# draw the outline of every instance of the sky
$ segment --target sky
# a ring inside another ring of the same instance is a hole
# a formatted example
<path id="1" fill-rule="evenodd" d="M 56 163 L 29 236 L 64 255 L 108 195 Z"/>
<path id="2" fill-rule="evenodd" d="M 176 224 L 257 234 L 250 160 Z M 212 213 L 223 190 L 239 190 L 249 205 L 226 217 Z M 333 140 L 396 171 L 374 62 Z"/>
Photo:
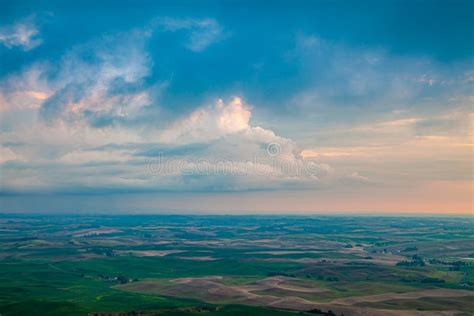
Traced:
<path id="1" fill-rule="evenodd" d="M 466 1 L 246 1 L 22 1 L 0 0 L 0 212 L 122 212 L 250 213 L 254 212 L 296 214 L 322 213 L 381 214 L 473 214 L 474 1 Z"/>

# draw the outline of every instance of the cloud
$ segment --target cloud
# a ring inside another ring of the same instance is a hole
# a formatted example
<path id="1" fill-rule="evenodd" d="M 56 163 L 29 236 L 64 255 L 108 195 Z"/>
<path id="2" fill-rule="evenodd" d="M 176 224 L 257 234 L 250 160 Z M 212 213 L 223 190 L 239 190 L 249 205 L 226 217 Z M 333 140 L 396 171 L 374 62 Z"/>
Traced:
<path id="1" fill-rule="evenodd" d="M 22 156 L 16 153 L 11 149 L 7 147 L 0 146 L 0 163 L 3 163 L 9 161 L 19 161 L 23 160 Z"/>
<path id="2" fill-rule="evenodd" d="M 72 120 L 86 118 L 93 122 L 97 122 L 104 118 L 113 120 L 133 116 L 142 108 L 152 103 L 150 88 L 145 86 L 144 80 L 150 73 L 151 62 L 144 47 L 147 34 L 140 31 L 135 31 L 113 37 L 105 36 L 100 40 L 72 49 L 63 59 L 56 73 L 56 80 L 51 84 L 55 86 L 55 93 L 42 104 L 41 114 L 44 119 L 49 120 L 59 117 Z"/>
<path id="3" fill-rule="evenodd" d="M 47 66 L 44 64 L 38 63 L 29 67 L 19 74 L 13 74 L 0 82 L 0 112 L 17 109 L 39 109 L 44 101 L 54 92 L 50 86 L 50 84 L 46 77 L 47 71 Z"/>
<path id="4" fill-rule="evenodd" d="M 155 22 L 157 26 L 162 28 L 166 31 L 172 32 L 183 31 L 187 31 L 186 39 L 184 46 L 188 49 L 195 52 L 202 52 L 211 45 L 221 40 L 227 36 L 220 24 L 216 20 L 211 18 L 199 19 L 190 19 L 192 18 L 179 19 L 166 17 L 157 19 Z"/>
<path id="5" fill-rule="evenodd" d="M 2 167 L 4 179 L 2 190 L 8 192 L 42 191 L 81 192 L 129 190 L 142 191 L 229 191 L 270 190 L 282 188 L 310 187 L 331 172 L 329 165 L 311 165 L 312 159 L 303 159 L 297 145 L 290 139 L 278 136 L 273 131 L 251 124 L 251 107 L 237 96 L 227 102 L 219 99 L 214 104 L 202 106 L 164 127 L 151 125 L 144 129 L 130 128 L 126 126 L 114 125 L 99 127 L 93 125 L 87 119 L 72 121 L 65 115 L 59 116 L 54 122 L 34 121 L 30 124 L 17 125 L 14 131 L 0 134 L 4 144 L 15 147 L 15 156 L 5 147 L 10 157 Z M 29 108 L 28 111 L 39 112 L 39 108 Z"/>
<path id="6" fill-rule="evenodd" d="M 283 120 L 281 115 L 272 123 L 262 121 L 260 102 L 252 106 L 242 96 L 205 102 L 191 102 L 176 109 L 169 109 L 158 93 L 167 86 L 156 78 L 153 65 L 160 62 L 159 58 L 153 59 L 148 46 L 149 39 L 158 28 L 165 32 L 182 32 L 188 44 L 192 42 L 193 32 L 208 32 L 212 41 L 204 41 L 206 47 L 216 40 L 216 22 L 188 19 L 162 19 L 154 27 L 107 35 L 71 48 L 56 62 L 36 62 L 14 74 L 4 77 L 0 83 L 0 134 L 3 155 L 8 158 L 2 162 L 2 191 L 43 190 L 59 191 L 64 190 L 209 191 L 271 190 L 371 184 L 388 184 L 419 179 L 434 179 L 433 170 L 440 170 L 436 175 L 447 179 L 464 179 L 471 156 L 467 155 L 472 146 L 458 146 L 448 153 L 438 153 L 455 145 L 470 145 L 465 135 L 469 125 L 465 113 L 472 100 L 460 94 L 452 93 L 460 113 L 440 115 L 437 109 L 432 115 L 412 110 L 410 102 L 443 82 L 441 72 L 431 85 L 418 81 L 418 71 L 408 71 L 411 62 L 391 57 L 383 52 L 365 50 L 339 51 L 318 37 L 302 38 L 299 45 L 320 59 L 314 64 L 308 63 L 308 70 L 316 71 L 319 64 L 323 72 L 302 89 L 299 107 L 302 114 L 297 121 Z M 389 66 L 393 60 L 403 70 L 400 76 Z M 455 81 L 467 82 L 472 74 L 466 72 Z M 419 73 L 426 73 L 427 66 L 422 65 Z M 343 85 L 330 85 L 340 79 Z M 407 93 L 401 96 L 396 93 L 406 89 Z M 436 162 L 430 157 L 440 157 Z"/>
<path id="7" fill-rule="evenodd" d="M 213 106 L 203 107 L 194 111 L 188 116 L 176 122 L 167 130 L 162 133 L 161 138 L 168 142 L 187 142 L 205 139 L 206 140 L 217 138 L 227 134 L 238 132 L 250 129 L 249 122 L 251 116 L 251 112 L 249 107 L 245 105 L 239 97 L 235 97 L 226 105 L 223 100 L 219 99 Z"/>
<path id="8" fill-rule="evenodd" d="M 399 119 L 388 121 L 382 122 L 377 125 L 379 125 L 385 127 L 389 126 L 394 127 L 404 126 L 408 125 L 412 125 L 418 123 L 422 121 L 422 119 L 416 118 L 402 118 L 404 119 Z"/>
<path id="9" fill-rule="evenodd" d="M 61 116 L 72 119 L 94 114 L 98 115 L 125 116 L 133 114 L 135 109 L 149 104 L 150 100 L 146 90 L 139 86 L 148 73 L 146 56 L 137 52 L 128 52 L 117 50 L 96 51 L 96 59 L 93 63 L 81 56 L 85 51 L 83 47 L 73 50 L 56 65 L 46 63 L 40 64 L 34 64 L 20 74 L 12 75 L 3 81 L 0 90 L 0 110 L 4 111 L 17 109 L 36 108 L 41 108 L 42 117 L 46 120 L 53 120 Z"/>
<path id="10" fill-rule="evenodd" d="M 154 103 L 154 96 L 159 95 L 167 82 L 150 82 L 149 78 L 153 75 L 151 71 L 153 62 L 146 48 L 148 41 L 157 29 L 171 32 L 184 31 L 187 38 L 185 46 L 196 52 L 203 50 L 213 43 L 221 39 L 223 35 L 222 29 L 215 19 L 183 19 L 159 18 L 149 27 L 116 34 L 103 35 L 96 39 L 69 49 L 60 60 L 54 63 L 36 62 L 17 74 L 12 74 L 1 82 L 0 93 L 0 112 L 9 109 L 41 108 L 41 117 L 48 122 L 59 118 L 71 121 L 85 119 L 99 126 L 111 124 L 133 118 L 145 107 Z"/>
<path id="11" fill-rule="evenodd" d="M 415 118 L 408 116 L 404 117 L 394 113 L 394 119 L 377 121 L 360 125 L 334 128 L 324 142 L 329 146 L 311 147 L 304 149 L 301 153 L 302 157 L 318 159 L 320 163 L 328 163 L 337 170 L 333 178 L 360 180 L 366 180 L 359 183 L 374 184 L 383 187 L 403 187 L 425 181 L 433 181 L 441 179 L 448 181 L 465 181 L 472 178 L 472 123 L 473 113 L 466 115 L 463 109 L 453 109 L 443 113 L 433 114 Z"/>
<path id="12" fill-rule="evenodd" d="M 150 82 L 149 78 L 153 75 L 151 71 L 153 62 L 147 48 L 148 41 L 157 31 L 174 32 L 182 31 L 186 39 L 185 46 L 192 51 L 199 52 L 223 38 L 225 34 L 219 23 L 213 19 L 192 19 L 158 18 L 146 27 L 121 33 L 103 35 L 91 41 L 77 45 L 68 50 L 60 60 L 52 62 L 36 62 L 16 74 L 11 74 L 3 79 L 0 86 L 0 112 L 9 109 L 41 108 L 42 119 L 51 121 L 60 117 L 75 120 L 86 118 L 95 124 L 102 125 L 132 118 L 139 113 L 141 109 L 153 103 L 154 96 L 159 95 L 161 90 L 166 86 L 166 82 Z M 12 26 L 0 28 L 0 41 L 9 47 L 21 44 L 26 50 L 40 44 L 39 34 L 32 16 Z"/>
<path id="13" fill-rule="evenodd" d="M 13 24 L 0 27 L 0 43 L 9 48 L 19 47 L 25 51 L 30 50 L 38 46 L 42 43 L 42 39 L 40 38 L 40 34 L 38 29 L 34 22 L 34 17 L 28 17 Z"/>
<path id="14" fill-rule="evenodd" d="M 67 153 L 59 158 L 59 161 L 72 164 L 78 164 L 104 162 L 108 163 L 113 162 L 126 162 L 130 157 L 126 151 L 121 151 L 117 150 L 115 151 L 93 150 L 76 150 Z"/>
<path id="15" fill-rule="evenodd" d="M 217 158 L 228 159 L 241 168 L 248 163 L 264 172 L 272 173 L 276 176 L 285 176 L 285 170 L 277 170 L 284 164 L 296 168 L 303 168 L 303 160 L 296 145 L 292 140 L 278 136 L 272 130 L 250 125 L 251 109 L 240 97 L 234 97 L 227 103 L 219 99 L 214 105 L 201 107 L 191 113 L 186 117 L 175 122 L 167 129 L 159 133 L 159 137 L 163 142 L 175 144 L 198 143 L 211 143 L 200 157 L 213 159 Z M 294 176 L 303 178 L 308 175 L 301 169 L 299 174 Z M 275 152 L 271 152 L 269 148 L 273 144 Z M 246 176 L 253 176 L 251 173 Z"/>
<path id="16" fill-rule="evenodd" d="M 163 87 L 163 83 L 157 82 L 147 82 L 151 70 L 151 60 L 145 48 L 145 44 L 149 34 L 139 30 L 112 36 L 103 36 L 96 40 L 71 48 L 57 63 L 34 63 L 19 73 L 8 76 L 0 83 L 0 111 L 4 111 L 27 109 L 39 109 L 40 117 L 46 122 L 52 123 L 58 119 L 71 122 L 83 120 L 99 126 L 112 124 L 117 121 L 131 119 L 138 115 L 143 108 L 152 104 L 154 96 L 158 94 Z"/>
<path id="17" fill-rule="evenodd" d="M 452 106 L 456 99 L 471 94 L 472 87 L 469 80 L 472 76 L 472 65 L 468 60 L 448 66 L 425 56 L 417 56 L 397 55 L 384 48 L 361 46 L 353 46 L 321 38 L 313 34 L 298 33 L 295 37 L 295 48 L 287 57 L 300 68 L 300 74 L 308 79 L 293 94 L 287 105 L 302 112 L 324 113 L 332 115 L 331 119 L 344 119 L 350 121 L 356 121 L 364 118 L 369 121 L 390 111 L 403 109 L 408 111 L 431 112 L 443 111 L 447 105 Z"/>
<path id="18" fill-rule="evenodd" d="M 368 182 L 371 180 L 367 177 L 363 176 L 358 173 L 360 172 L 354 172 L 347 177 L 350 179 L 351 179 L 362 182 Z"/>

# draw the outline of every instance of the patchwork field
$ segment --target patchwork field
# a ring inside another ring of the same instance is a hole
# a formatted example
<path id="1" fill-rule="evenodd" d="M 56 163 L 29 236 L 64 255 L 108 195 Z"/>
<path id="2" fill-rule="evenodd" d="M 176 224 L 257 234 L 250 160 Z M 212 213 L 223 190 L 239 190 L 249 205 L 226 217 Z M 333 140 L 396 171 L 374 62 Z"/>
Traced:
<path id="1" fill-rule="evenodd" d="M 400 217 L 363 217 L 204 216 L 24 216 L 2 215 L 0 219 L 0 315 L 90 315 L 108 313 L 112 315 L 128 314 L 155 315 L 292 315 L 298 314 L 323 315 L 472 315 L 474 307 L 474 222 L 472 218 L 450 217 L 426 218 Z"/>

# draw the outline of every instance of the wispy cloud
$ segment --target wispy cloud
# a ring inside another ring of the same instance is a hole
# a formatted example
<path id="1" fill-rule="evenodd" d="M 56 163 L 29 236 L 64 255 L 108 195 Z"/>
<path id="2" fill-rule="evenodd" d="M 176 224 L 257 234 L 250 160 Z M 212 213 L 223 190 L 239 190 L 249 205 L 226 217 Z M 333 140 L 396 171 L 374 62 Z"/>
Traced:
<path id="1" fill-rule="evenodd" d="M 0 27 L 0 43 L 1 43 L 8 48 L 20 47 L 22 49 L 26 51 L 30 50 L 40 45 L 42 42 L 39 31 L 36 25 L 33 17 L 28 17 L 13 24 Z"/>
<path id="2" fill-rule="evenodd" d="M 43 119 L 50 121 L 60 118 L 69 121 L 87 119 L 91 124 L 100 125 L 112 124 L 114 120 L 130 118 L 138 114 L 142 108 L 152 103 L 151 91 L 154 87 L 145 84 L 145 80 L 150 73 L 151 61 L 145 48 L 145 44 L 148 34 L 138 30 L 112 36 L 104 36 L 94 41 L 73 48 L 55 65 L 51 65 L 45 70 L 47 74 L 54 73 L 54 78 L 48 81 L 48 86 L 53 90 L 49 97 L 42 103 L 40 113 Z"/>
<path id="3" fill-rule="evenodd" d="M 290 101 L 292 106 L 305 110 L 325 109 L 332 113 L 336 113 L 340 118 L 349 118 L 360 119 L 360 117 L 400 109 L 440 111 L 444 109 L 447 103 L 455 102 L 454 98 L 471 94 L 472 86 L 468 79 L 472 76 L 472 62 L 462 62 L 448 67 L 425 56 L 410 56 L 395 54 L 386 49 L 362 46 L 356 47 L 321 38 L 315 35 L 298 33 L 295 37 L 295 47 L 288 57 L 297 63 L 308 79 L 301 86 Z M 342 108 L 346 115 L 338 112 Z M 370 111 L 376 107 L 377 111 Z M 350 110 L 352 115 L 347 115 Z"/>
<path id="4" fill-rule="evenodd" d="M 227 34 L 217 20 L 211 18 L 199 19 L 186 18 L 182 19 L 172 18 L 167 17 L 156 19 L 155 23 L 158 27 L 162 27 L 166 31 L 174 32 L 183 30 L 187 32 L 186 39 L 184 46 L 190 50 L 196 52 L 202 52 L 212 44 L 221 40 L 227 36 Z"/>

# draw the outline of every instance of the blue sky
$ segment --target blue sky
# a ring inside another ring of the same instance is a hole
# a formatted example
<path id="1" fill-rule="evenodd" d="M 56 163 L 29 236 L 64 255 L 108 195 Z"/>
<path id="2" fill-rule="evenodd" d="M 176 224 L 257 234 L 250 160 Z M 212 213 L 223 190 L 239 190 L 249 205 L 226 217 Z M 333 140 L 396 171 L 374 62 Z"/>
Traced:
<path id="1" fill-rule="evenodd" d="M 277 1 L 271 4 L 265 1 L 142 1 L 86 1 L 79 3 L 63 1 L 3 1 L 0 5 L 0 136 L 1 143 L 0 188 L 3 196 L 50 195 L 96 195 L 148 193 L 162 198 L 162 209 L 217 210 L 313 211 L 324 210 L 357 211 L 467 212 L 472 208 L 472 145 L 474 61 L 474 3 L 470 1 Z M 235 199 L 250 201 L 238 207 L 229 202 Z M 183 200 L 201 200 L 198 207 Z"/>

